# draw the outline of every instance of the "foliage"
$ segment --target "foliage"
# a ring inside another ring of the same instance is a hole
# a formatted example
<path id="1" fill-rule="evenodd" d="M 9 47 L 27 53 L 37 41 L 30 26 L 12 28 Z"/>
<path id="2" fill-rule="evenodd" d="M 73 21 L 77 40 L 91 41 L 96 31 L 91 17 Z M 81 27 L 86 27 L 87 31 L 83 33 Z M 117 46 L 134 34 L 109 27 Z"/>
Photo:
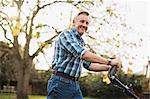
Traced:
<path id="1" fill-rule="evenodd" d="M 32 87 L 31 94 L 34 95 L 47 95 L 47 90 L 46 92 L 47 88 L 47 81 L 50 77 L 51 73 L 51 71 L 38 70 L 32 69 L 30 80 L 30 86 Z"/>
<path id="2" fill-rule="evenodd" d="M 34 70 L 34 72 L 32 72 L 30 80 L 30 85 L 32 86 L 32 90 L 31 94 L 34 95 L 47 95 L 47 90 L 46 92 L 47 88 L 47 81 L 50 77 L 51 72 L 49 71 L 39 71 L 41 70 L 37 71 L 39 70 Z"/>
<path id="3" fill-rule="evenodd" d="M 43 2 L 39 0 L 35 1 L 34 0 L 35 4 L 33 5 L 31 5 L 32 2 L 24 0 L 11 0 L 10 2 L 0 1 L 1 2 L 0 7 L 2 8 L 0 11 L 0 30 L 3 34 L 6 41 L 10 44 L 12 48 L 8 47 L 0 46 L 0 53 L 1 51 L 5 52 L 8 51 L 8 53 L 14 58 L 11 58 L 12 64 L 16 72 L 17 86 L 17 98 L 28 98 L 28 90 L 27 90 L 29 86 L 30 73 L 32 68 L 31 68 L 33 64 L 33 59 L 41 53 L 43 53 L 43 49 L 49 44 L 50 46 L 54 40 L 58 35 L 60 33 L 55 27 L 39 23 L 35 23 L 35 20 L 37 16 L 40 11 L 48 6 L 52 5 L 56 3 L 64 2 L 66 1 L 55 1 L 51 2 L 49 1 Z M 36 42 L 38 45 L 38 49 L 37 47 L 36 51 L 31 54 L 31 49 L 32 45 L 30 45 L 32 41 L 36 39 L 36 40 L 40 38 L 43 27 L 44 29 L 45 30 L 50 29 L 54 35 L 52 37 L 52 35 L 47 39 L 43 41 L 37 42 Z M 16 13 L 16 15 L 14 16 L 9 15 L 9 13 L 3 9 L 7 9 L 8 8 L 11 7 L 15 9 Z M 20 35 L 24 35 L 23 40 L 24 38 L 23 45 L 22 43 L 21 45 L 22 41 L 19 41 Z M 26 6 L 25 11 L 23 10 L 24 8 L 24 6 Z M 28 13 L 25 12 L 28 10 Z M 8 38 L 8 34 L 10 35 Z M 6 71 L 7 73 L 7 70 L 3 70 Z"/>
<path id="4" fill-rule="evenodd" d="M 12 64 L 13 62 L 11 58 L 13 57 L 6 51 L 4 52 L 0 52 L 1 56 L 0 54 L 0 76 L 1 82 L 4 81 L 11 81 L 16 79 L 16 72 L 14 68 L 15 68 Z M 0 46 L 3 46 L 3 49 L 5 45 L 5 47 L 9 47 L 9 45 L 7 43 L 1 42 L 0 41 Z"/>
<path id="5" fill-rule="evenodd" d="M 97 75 L 89 73 L 88 75 L 81 78 L 80 81 L 81 88 L 84 96 L 87 97 L 97 98 L 108 99 L 108 96 L 111 99 L 112 99 L 116 98 L 115 99 L 125 98 L 129 97 L 120 89 L 115 87 L 110 84 L 111 85 L 108 85 L 101 80 L 103 79 L 101 75 L 103 74 L 101 74 Z M 124 73 L 121 71 L 118 75 L 119 79 L 125 84 L 129 85 L 132 84 L 132 87 L 138 96 L 143 97 L 142 91 L 143 92 L 146 86 L 148 86 L 148 79 L 147 79 L 142 75 L 133 75 L 129 76 Z"/>
<path id="6" fill-rule="evenodd" d="M 47 81 L 47 80 L 50 76 L 51 75 L 51 71 L 47 70 L 48 71 L 42 70 L 37 70 L 34 68 L 32 68 L 32 70 L 30 80 L 31 81 L 37 80 L 42 81 Z"/>
<path id="7" fill-rule="evenodd" d="M 32 93 L 30 94 L 35 95 L 47 95 L 47 90 L 46 92 L 47 88 L 47 81 L 37 80 L 32 80 L 32 82 L 30 83 L 32 86 Z"/>
<path id="8" fill-rule="evenodd" d="M 63 5 L 64 4 L 68 4 L 68 9 L 71 4 L 70 11 L 70 19 L 66 18 L 69 23 L 66 27 L 70 27 L 72 16 L 75 12 L 75 10 L 80 11 L 85 10 L 90 12 L 93 19 L 92 26 L 92 30 L 89 30 L 87 34 L 87 46 L 94 52 L 98 54 L 104 54 L 115 55 L 122 47 L 127 48 L 134 45 L 137 45 L 137 42 L 141 43 L 140 41 L 132 42 L 120 41 L 121 35 L 125 36 L 123 35 L 121 30 L 130 30 L 120 13 L 118 13 L 116 9 L 117 7 L 117 3 L 113 2 L 110 4 L 105 3 L 105 1 L 101 0 L 99 2 L 85 1 L 87 0 L 81 1 L 72 1 L 74 0 L 61 1 L 53 0 L 55 1 L 47 0 L 34 0 L 32 4 L 32 0 L 2 0 L 0 3 L 1 10 L 0 11 L 0 31 L 4 35 L 5 41 L 9 43 L 9 47 L 0 46 L 0 57 L 2 52 L 8 51 L 11 61 L 12 62 L 7 61 L 5 65 L 1 65 L 1 72 L 7 75 L 7 73 L 13 73 L 17 76 L 12 78 L 17 78 L 18 90 L 18 96 L 22 98 L 27 96 L 27 89 L 30 78 L 30 73 L 32 73 L 32 69 L 33 61 L 40 53 L 44 53 L 48 45 L 52 46 L 54 41 L 63 29 L 60 21 L 62 20 L 65 11 L 61 11 L 58 16 L 56 14 L 55 18 L 59 17 L 57 26 L 48 21 L 48 23 L 43 21 L 44 19 L 53 20 L 53 17 L 50 17 L 55 13 L 49 13 L 50 8 L 51 9 L 57 4 Z M 13 17 L 5 9 L 6 8 L 16 9 L 16 13 Z M 44 33 L 50 36 L 46 39 L 44 36 L 44 40 L 40 41 Z M 45 75 L 41 74 L 39 77 L 34 74 L 33 78 L 40 79 Z M 129 54 L 125 51 L 122 56 L 127 57 L 128 59 Z M 49 18 L 43 17 L 47 14 L 51 14 Z M 3 66 L 7 66 L 11 69 L 4 69 Z M 34 48 L 34 51 L 32 52 L 31 48 Z M 41 21 L 38 16 L 42 17 Z M 60 10 L 62 8 L 58 5 Z M 94 33 L 97 35 L 90 35 Z M 7 65 L 8 62 L 12 64 Z M 9 70 L 15 70 L 10 72 Z M 33 40 L 35 42 L 33 45 Z M 110 35 L 109 37 L 106 35 Z M 114 31 L 112 32 L 109 31 Z"/>
<path id="9" fill-rule="evenodd" d="M 47 81 L 50 77 L 51 73 L 50 71 L 45 71 L 37 70 L 33 69 L 31 73 L 30 83 L 29 81 L 29 83 L 30 87 L 28 91 L 30 94 L 35 95 L 47 95 L 47 90 L 46 92 L 47 88 Z M 16 89 L 17 83 L 16 79 L 8 79 L 8 77 L 4 74 L 0 76 L 6 76 L 6 77 L 4 80 L 3 77 L 0 81 L 0 85 L 3 90 L 3 86 L 5 85 L 6 87 L 6 85 L 11 86 L 15 86 Z"/>

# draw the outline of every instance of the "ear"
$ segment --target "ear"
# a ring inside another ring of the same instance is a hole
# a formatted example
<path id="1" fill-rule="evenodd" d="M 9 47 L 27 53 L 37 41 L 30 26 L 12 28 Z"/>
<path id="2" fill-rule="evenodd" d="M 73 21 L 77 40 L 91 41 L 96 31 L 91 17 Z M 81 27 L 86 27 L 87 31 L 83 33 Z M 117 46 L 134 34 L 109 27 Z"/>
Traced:
<path id="1" fill-rule="evenodd" d="M 75 24 L 75 20 L 73 20 L 73 27 Z"/>

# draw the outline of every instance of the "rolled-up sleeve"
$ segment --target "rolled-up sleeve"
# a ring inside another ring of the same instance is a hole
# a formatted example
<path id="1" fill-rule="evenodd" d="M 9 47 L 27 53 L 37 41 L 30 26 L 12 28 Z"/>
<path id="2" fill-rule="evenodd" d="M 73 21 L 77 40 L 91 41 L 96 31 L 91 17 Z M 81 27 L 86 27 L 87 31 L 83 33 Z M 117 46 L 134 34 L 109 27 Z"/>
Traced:
<path id="1" fill-rule="evenodd" d="M 83 67 L 88 70 L 89 70 L 89 68 L 91 64 L 91 62 L 83 60 Z"/>
<path id="2" fill-rule="evenodd" d="M 73 54 L 71 55 L 74 55 L 76 57 L 83 57 L 81 56 L 85 53 L 85 49 L 78 44 L 77 41 L 75 41 L 73 36 L 75 35 L 73 35 L 69 32 L 65 31 L 67 32 L 63 32 L 60 36 L 60 41 L 61 45 L 71 53 Z"/>

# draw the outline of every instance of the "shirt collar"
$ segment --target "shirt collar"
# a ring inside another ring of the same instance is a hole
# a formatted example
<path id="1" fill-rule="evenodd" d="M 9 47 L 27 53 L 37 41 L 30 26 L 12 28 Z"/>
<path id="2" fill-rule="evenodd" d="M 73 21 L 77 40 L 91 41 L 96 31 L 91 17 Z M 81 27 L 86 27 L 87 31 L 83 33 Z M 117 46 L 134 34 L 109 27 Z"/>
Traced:
<path id="1" fill-rule="evenodd" d="M 75 35 L 81 38 L 81 37 L 77 31 L 77 29 L 76 28 L 72 28 L 71 30 L 74 34 L 75 32 Z"/>
<path id="2" fill-rule="evenodd" d="M 77 29 L 75 28 L 71 28 L 71 31 L 76 35 L 78 39 L 80 39 L 81 42 L 85 45 L 84 41 L 77 31 Z"/>

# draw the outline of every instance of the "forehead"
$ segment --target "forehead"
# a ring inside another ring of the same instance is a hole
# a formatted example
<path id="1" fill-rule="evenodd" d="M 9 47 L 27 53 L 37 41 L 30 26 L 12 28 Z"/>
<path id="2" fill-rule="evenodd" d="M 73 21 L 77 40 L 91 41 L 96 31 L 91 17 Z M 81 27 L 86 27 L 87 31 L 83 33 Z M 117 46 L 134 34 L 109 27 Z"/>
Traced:
<path id="1" fill-rule="evenodd" d="M 77 16 L 77 20 L 80 20 L 78 21 L 83 20 L 84 20 L 88 22 L 90 22 L 90 17 L 84 14 L 79 14 L 81 15 Z"/>

